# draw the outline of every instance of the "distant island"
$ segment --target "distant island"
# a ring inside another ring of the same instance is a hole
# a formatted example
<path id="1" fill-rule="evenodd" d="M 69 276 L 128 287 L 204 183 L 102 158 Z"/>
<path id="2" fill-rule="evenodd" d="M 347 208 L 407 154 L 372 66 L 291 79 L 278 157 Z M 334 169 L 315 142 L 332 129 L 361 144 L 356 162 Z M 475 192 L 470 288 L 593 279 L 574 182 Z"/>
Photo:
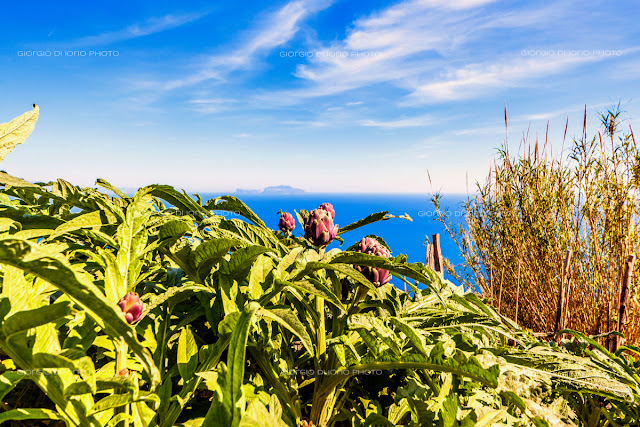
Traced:
<path id="1" fill-rule="evenodd" d="M 298 194 L 305 193 L 304 190 L 285 185 L 281 185 L 279 186 L 273 186 L 267 187 L 262 190 L 257 190 L 243 189 L 239 188 L 236 190 L 236 194 Z"/>

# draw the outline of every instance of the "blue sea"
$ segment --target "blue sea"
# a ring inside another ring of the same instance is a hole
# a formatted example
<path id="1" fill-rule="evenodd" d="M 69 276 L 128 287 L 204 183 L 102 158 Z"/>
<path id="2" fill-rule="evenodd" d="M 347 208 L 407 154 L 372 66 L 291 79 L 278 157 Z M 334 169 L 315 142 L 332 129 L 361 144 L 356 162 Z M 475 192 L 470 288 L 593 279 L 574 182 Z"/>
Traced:
<path id="1" fill-rule="evenodd" d="M 234 194 L 252 209 L 269 227 L 277 229 L 280 210 L 293 213 L 305 209 L 309 211 L 316 208 L 323 202 L 332 203 L 336 212 L 335 223 L 341 226 L 345 226 L 376 212 L 387 211 L 394 215 L 408 214 L 413 221 L 395 218 L 385 221 L 376 222 L 346 233 L 340 236 L 346 241 L 341 247 L 345 249 L 365 236 L 371 234 L 377 235 L 383 238 L 391 248 L 393 255 L 406 254 L 409 262 L 425 262 L 426 254 L 426 239 L 437 233 L 441 236 L 441 248 L 444 256 L 455 265 L 461 263 L 462 259 L 458 248 L 443 228 L 442 224 L 435 219 L 436 213 L 428 195 L 368 194 L 327 194 L 303 193 L 301 194 Z M 465 220 L 461 205 L 466 199 L 466 195 L 446 195 L 441 198 L 441 207 L 449 209 L 451 222 L 456 226 Z M 203 201 L 219 196 L 219 194 L 201 194 Z M 294 235 L 304 235 L 300 224 L 296 224 Z M 336 241 L 330 248 L 339 246 Z M 225 213 L 231 216 L 235 214 Z"/>

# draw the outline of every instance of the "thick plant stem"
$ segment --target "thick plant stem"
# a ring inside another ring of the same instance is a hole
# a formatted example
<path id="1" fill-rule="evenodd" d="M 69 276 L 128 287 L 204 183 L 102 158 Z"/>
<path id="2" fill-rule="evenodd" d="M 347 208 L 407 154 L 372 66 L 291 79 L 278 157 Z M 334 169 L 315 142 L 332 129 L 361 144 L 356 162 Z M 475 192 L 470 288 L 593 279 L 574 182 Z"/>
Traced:
<path id="1" fill-rule="evenodd" d="M 321 297 L 316 297 L 315 303 L 319 321 L 316 337 L 316 350 L 317 354 L 316 361 L 316 370 L 320 370 L 326 367 L 326 340 L 325 314 L 324 309 L 324 301 Z M 318 405 L 314 396 L 314 399 L 311 412 L 311 418 L 314 425 L 322 426 L 317 422 L 321 419 L 325 404 Z M 323 377 L 316 374 L 316 379 L 314 385 L 314 390 L 318 390 L 324 379 Z"/>
<path id="2" fill-rule="evenodd" d="M 126 368 L 128 352 L 128 347 L 125 341 L 121 338 L 116 348 L 116 374 L 119 374 L 122 370 Z"/>
<path id="3" fill-rule="evenodd" d="M 127 376 L 128 374 L 127 368 L 128 350 L 128 346 L 124 339 L 120 337 L 120 341 L 116 344 L 116 375 L 122 375 Z M 123 407 L 116 408 L 115 413 L 123 413 L 130 414 L 130 405 L 128 404 Z M 129 422 L 128 418 L 118 423 L 118 427 L 129 427 Z"/>
<path id="4" fill-rule="evenodd" d="M 316 308 L 319 318 L 319 325 L 317 335 L 317 350 L 319 358 L 323 358 L 326 352 L 326 333 L 325 320 L 324 299 L 320 297 L 316 297 Z"/>
<path id="5" fill-rule="evenodd" d="M 332 390 L 328 395 L 321 395 L 317 393 L 328 378 L 325 374 L 316 378 L 315 385 L 316 392 L 314 396 L 311 412 L 311 418 L 313 425 L 322 426 L 327 426 L 334 411 L 338 396 L 337 389 Z M 323 358 L 319 358 L 319 368 L 326 372 L 331 372 L 341 366 L 335 351 L 327 351 L 325 341 L 326 333 L 324 301 L 319 298 L 316 301 L 316 310 L 320 318 L 320 326 L 317 339 L 318 345 L 318 354 L 321 350 L 326 354 Z M 337 307 L 333 306 L 332 311 L 333 320 L 331 331 L 331 337 L 334 338 L 343 334 L 344 319 L 341 315 Z M 365 298 L 369 288 L 359 287 L 346 316 L 347 317 L 355 311 L 357 311 L 357 304 Z M 342 292 L 340 280 L 336 277 L 333 284 L 334 292 L 338 295 Z"/>
<path id="6" fill-rule="evenodd" d="M 358 311 L 358 304 L 365 299 L 367 294 L 369 290 L 367 287 L 360 285 L 357 289 L 356 293 L 348 310 L 347 316 L 354 314 Z"/>
<path id="7" fill-rule="evenodd" d="M 170 427 L 174 425 L 184 407 L 200 384 L 203 379 L 201 376 L 194 375 L 192 379 L 186 382 L 179 394 L 179 398 L 171 404 L 164 419 L 160 425 L 162 427 Z M 223 353 L 228 347 L 230 340 L 230 336 L 221 339 L 215 345 L 207 357 L 198 368 L 198 372 L 206 372 L 214 368 L 218 364 Z"/>
<path id="8" fill-rule="evenodd" d="M 286 386 L 280 381 L 278 376 L 270 362 L 264 356 L 261 352 L 254 347 L 249 347 L 248 349 L 252 356 L 257 362 L 265 376 L 272 385 L 276 394 L 285 404 L 282 410 L 289 413 L 290 417 L 297 422 L 299 422 L 301 418 L 300 406 L 298 401 L 296 399 L 295 395 L 291 395 Z"/>

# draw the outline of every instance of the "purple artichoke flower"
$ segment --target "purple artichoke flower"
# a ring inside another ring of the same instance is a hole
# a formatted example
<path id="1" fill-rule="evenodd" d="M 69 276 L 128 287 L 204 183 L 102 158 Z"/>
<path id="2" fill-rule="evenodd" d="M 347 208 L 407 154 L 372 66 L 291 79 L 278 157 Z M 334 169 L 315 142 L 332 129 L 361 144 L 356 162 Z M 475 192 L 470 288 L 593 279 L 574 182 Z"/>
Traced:
<path id="1" fill-rule="evenodd" d="M 130 324 L 137 322 L 141 318 L 143 310 L 143 303 L 140 299 L 139 295 L 134 292 L 128 292 L 117 304 L 120 308 L 125 314 L 125 320 Z"/>
<path id="2" fill-rule="evenodd" d="M 387 284 L 391 279 L 390 271 L 370 266 L 354 266 L 360 272 L 377 287 Z M 358 252 L 377 256 L 387 258 L 391 257 L 389 250 L 383 245 L 378 242 L 375 238 L 367 237 L 361 240 L 356 250 Z"/>
<path id="3" fill-rule="evenodd" d="M 335 211 L 332 204 L 325 202 L 320 205 L 319 209 L 322 209 L 326 211 L 331 214 L 332 221 L 334 218 L 335 220 Z"/>
<path id="4" fill-rule="evenodd" d="M 280 217 L 279 224 L 279 229 L 283 231 L 283 232 L 290 233 L 295 229 L 295 222 L 294 218 L 291 214 L 287 212 L 283 212 Z"/>
<path id="5" fill-rule="evenodd" d="M 328 245 L 337 235 L 338 230 L 338 226 L 333 224 L 333 219 L 330 213 L 324 209 L 319 208 L 310 212 L 306 220 L 304 229 L 305 233 L 305 238 L 309 240 L 314 245 L 320 247 Z"/>

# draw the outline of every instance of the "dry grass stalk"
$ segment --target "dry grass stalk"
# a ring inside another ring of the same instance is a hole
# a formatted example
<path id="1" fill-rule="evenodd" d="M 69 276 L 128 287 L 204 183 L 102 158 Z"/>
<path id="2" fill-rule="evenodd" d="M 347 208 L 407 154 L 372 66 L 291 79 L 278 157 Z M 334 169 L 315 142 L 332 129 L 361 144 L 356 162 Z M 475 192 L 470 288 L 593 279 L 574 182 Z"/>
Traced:
<path id="1" fill-rule="evenodd" d="M 520 323 L 536 332 L 549 332 L 555 329 L 561 280 L 571 284 L 571 292 L 563 300 L 563 311 L 567 317 L 559 324 L 594 336 L 617 329 L 619 314 L 619 299 L 627 256 L 640 252 L 640 155 L 631 126 L 625 133 L 620 130 L 620 110 L 615 108 L 600 115 L 603 130 L 594 137 L 587 138 L 587 116 L 585 111 L 582 135 L 565 151 L 555 156 L 546 137 L 542 148 L 537 138 L 533 144 L 525 134 L 516 156 L 511 157 L 506 139 L 484 185 L 478 182 L 476 194 L 465 203 L 467 223 L 455 230 L 444 212 L 440 212 L 440 195 L 436 194 L 432 199 L 448 232 L 460 247 L 465 261 L 462 269 L 450 272 L 465 285 L 487 296 L 498 295 L 497 301 L 491 301 L 503 315 L 517 319 Z M 629 320 L 625 331 L 630 341 L 637 342 L 640 337 L 640 316 L 634 316 L 640 307 L 635 295 L 639 275 L 635 271 L 630 279 Z M 562 266 L 569 250 L 572 254 L 571 268 Z"/>

